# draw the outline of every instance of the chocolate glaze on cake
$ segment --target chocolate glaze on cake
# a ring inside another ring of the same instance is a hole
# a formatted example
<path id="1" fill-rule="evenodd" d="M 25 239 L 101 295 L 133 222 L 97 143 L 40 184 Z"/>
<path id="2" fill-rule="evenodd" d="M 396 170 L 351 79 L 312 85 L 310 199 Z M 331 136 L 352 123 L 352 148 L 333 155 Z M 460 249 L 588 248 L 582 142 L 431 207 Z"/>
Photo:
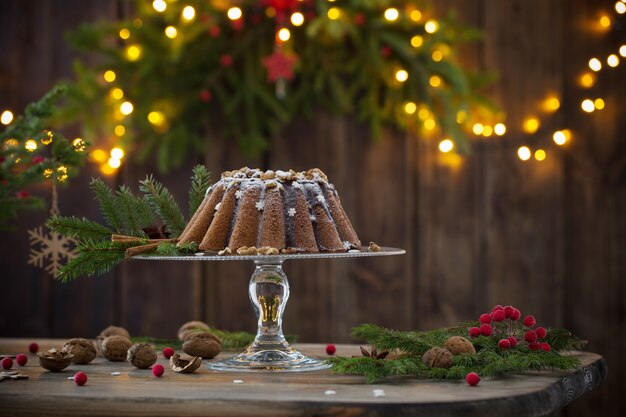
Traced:
<path id="1" fill-rule="evenodd" d="M 321 170 L 315 168 L 305 172 L 283 171 L 264 171 L 246 168 L 224 172 L 220 180 L 207 190 L 206 196 L 180 237 L 179 244 L 198 242 L 200 250 L 219 251 L 228 248 L 234 252 L 241 247 L 269 247 L 288 252 L 335 252 L 361 248 L 361 244 L 341 204 L 336 190 Z"/>

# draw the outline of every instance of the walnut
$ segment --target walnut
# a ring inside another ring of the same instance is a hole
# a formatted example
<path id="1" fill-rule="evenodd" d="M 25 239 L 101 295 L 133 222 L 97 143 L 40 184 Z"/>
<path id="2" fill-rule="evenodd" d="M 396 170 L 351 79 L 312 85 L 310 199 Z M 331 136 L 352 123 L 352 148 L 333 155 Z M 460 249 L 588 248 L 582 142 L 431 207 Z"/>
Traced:
<path id="1" fill-rule="evenodd" d="M 37 354 L 39 358 L 40 365 L 45 369 L 54 372 L 59 372 L 67 367 L 72 363 L 73 355 L 67 352 L 60 352 L 56 349 L 51 349 L 46 352 L 41 352 Z"/>
<path id="2" fill-rule="evenodd" d="M 210 330 L 209 325 L 201 321 L 190 321 L 183 324 L 179 329 L 177 333 L 178 339 L 182 341 L 190 334 L 198 332 L 206 332 Z"/>
<path id="3" fill-rule="evenodd" d="M 276 173 L 273 171 L 271 170 L 267 170 L 269 171 L 266 171 L 260 175 L 261 180 L 271 180 L 275 178 L 276 178 Z"/>
<path id="4" fill-rule="evenodd" d="M 147 369 L 155 363 L 157 359 L 157 354 L 153 347 L 146 343 L 136 343 L 130 347 L 127 351 L 127 360 L 134 366 L 140 369 Z"/>
<path id="5" fill-rule="evenodd" d="M 197 356 L 194 357 L 190 360 L 185 360 L 181 358 L 179 354 L 175 354 L 171 356 L 169 361 L 171 369 L 179 373 L 192 373 L 196 371 L 201 365 L 202 361 L 201 357 Z"/>
<path id="6" fill-rule="evenodd" d="M 127 338 L 123 336 L 114 335 L 114 336 L 105 337 L 102 341 L 101 346 L 102 352 L 106 359 L 110 361 L 124 361 L 126 358 L 128 349 L 132 346 L 132 342 Z"/>
<path id="7" fill-rule="evenodd" d="M 184 352 L 191 356 L 199 356 L 205 358 L 212 358 L 219 354 L 222 348 L 220 339 L 216 336 L 209 333 L 194 333 L 187 336 L 182 346 Z"/>
<path id="8" fill-rule="evenodd" d="M 369 246 L 369 250 L 372 252 L 379 252 L 381 250 L 380 246 L 376 243 L 374 242 L 370 242 Z"/>
<path id="9" fill-rule="evenodd" d="M 289 248 L 284 248 L 280 250 L 280 253 L 285 254 L 295 254 L 300 252 L 295 248 L 291 247 L 287 247 Z"/>
<path id="10" fill-rule="evenodd" d="M 129 339 L 130 339 L 130 335 L 128 331 L 126 329 L 122 327 L 112 325 L 110 326 L 109 326 L 100 333 L 100 336 L 105 337 L 116 335 L 120 336 L 124 336 Z"/>
<path id="11" fill-rule="evenodd" d="M 253 246 L 251 247 L 244 246 L 237 249 L 237 254 L 242 255 L 256 255 L 259 253 L 258 252 L 257 248 Z"/>
<path id="12" fill-rule="evenodd" d="M 278 186 L 278 183 L 276 181 L 272 180 L 265 182 L 265 187 L 269 189 L 274 188 Z"/>
<path id="13" fill-rule="evenodd" d="M 316 174 L 322 179 L 328 183 L 328 179 L 324 172 L 322 171 L 318 168 L 313 168 L 311 169 L 310 169 L 306 172 L 305 177 L 310 180 L 314 179 Z"/>
<path id="14" fill-rule="evenodd" d="M 467 339 L 463 337 L 459 336 L 454 336 L 447 339 L 444 345 L 446 349 L 448 349 L 453 355 L 457 355 L 463 353 L 467 353 L 472 354 L 477 353 L 472 343 Z"/>
<path id="15" fill-rule="evenodd" d="M 258 249 L 258 254 L 261 255 L 275 255 L 279 254 L 279 250 L 276 248 L 268 246 L 266 246 Z"/>
<path id="16" fill-rule="evenodd" d="M 440 347 L 434 347 L 424 353 L 422 357 L 422 361 L 430 368 L 448 368 L 452 365 L 452 361 L 453 355 L 448 349 Z"/>
<path id="17" fill-rule="evenodd" d="M 232 250 L 228 247 L 226 247 L 226 248 L 218 252 L 218 255 L 222 256 L 225 255 L 230 255 L 232 254 Z"/>
<path id="18" fill-rule="evenodd" d="M 95 358 L 97 354 L 95 346 L 92 342 L 86 339 L 82 338 L 74 338 L 69 340 L 64 344 L 62 348 L 62 352 L 71 353 L 73 356 L 72 362 L 76 364 L 88 364 Z"/>

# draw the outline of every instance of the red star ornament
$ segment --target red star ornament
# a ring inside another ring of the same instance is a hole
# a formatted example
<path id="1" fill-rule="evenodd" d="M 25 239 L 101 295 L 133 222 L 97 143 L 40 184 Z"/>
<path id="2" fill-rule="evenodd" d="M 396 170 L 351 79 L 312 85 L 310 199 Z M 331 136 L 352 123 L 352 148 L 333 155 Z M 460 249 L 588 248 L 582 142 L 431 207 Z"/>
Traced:
<path id="1" fill-rule="evenodd" d="M 275 82 L 281 79 L 291 80 L 294 76 L 294 72 L 293 70 L 294 66 L 297 61 L 297 57 L 291 54 L 287 54 L 279 50 L 277 50 L 263 59 L 263 64 L 266 68 L 268 73 L 267 78 L 269 82 Z"/>

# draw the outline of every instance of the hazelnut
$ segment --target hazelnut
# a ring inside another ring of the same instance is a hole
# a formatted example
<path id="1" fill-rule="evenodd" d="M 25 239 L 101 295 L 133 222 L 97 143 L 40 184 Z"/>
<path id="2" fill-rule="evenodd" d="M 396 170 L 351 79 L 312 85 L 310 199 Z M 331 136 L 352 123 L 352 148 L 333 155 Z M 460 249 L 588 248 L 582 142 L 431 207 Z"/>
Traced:
<path id="1" fill-rule="evenodd" d="M 289 248 L 284 248 L 280 250 L 280 253 L 285 254 L 295 254 L 300 252 L 295 248 L 293 247 L 287 247 Z"/>
<path id="2" fill-rule="evenodd" d="M 374 242 L 370 242 L 369 246 L 369 250 L 372 252 L 379 252 L 381 250 L 380 246 L 376 243 Z"/>
<path id="3" fill-rule="evenodd" d="M 129 339 L 130 339 L 130 335 L 129 333 L 125 328 L 117 326 L 113 325 L 109 326 L 100 333 L 100 336 L 105 337 L 117 335 L 120 336 L 124 336 Z"/>
<path id="4" fill-rule="evenodd" d="M 200 367 L 202 363 L 202 359 L 198 356 L 194 357 L 190 360 L 185 360 L 181 358 L 179 354 L 175 354 L 170 357 L 170 361 L 169 361 L 171 369 L 179 373 L 192 373 L 196 371 Z"/>
<path id="5" fill-rule="evenodd" d="M 67 367 L 72 363 L 73 355 L 67 352 L 60 352 L 55 349 L 51 349 L 46 352 L 36 353 L 39 358 L 40 365 L 45 369 L 54 372 L 59 372 Z"/>
<path id="6" fill-rule="evenodd" d="M 127 337 L 121 336 L 114 335 L 114 336 L 105 337 L 101 342 L 101 346 L 102 352 L 106 359 L 110 361 L 124 361 L 126 358 L 128 349 L 132 346 L 132 342 Z"/>
<path id="7" fill-rule="evenodd" d="M 219 354 L 222 348 L 220 339 L 215 335 L 208 333 L 193 333 L 188 335 L 183 343 L 182 347 L 184 352 L 191 356 L 199 356 L 205 358 L 212 358 Z"/>
<path id="8" fill-rule="evenodd" d="M 134 366 L 140 369 L 147 369 L 156 362 L 157 358 L 157 354 L 154 348 L 150 345 L 146 343 L 136 343 L 130 347 L 127 351 L 127 360 Z"/>
<path id="9" fill-rule="evenodd" d="M 258 249 L 258 254 L 261 255 L 277 255 L 279 252 L 280 251 L 276 248 L 268 246 L 266 246 Z"/>
<path id="10" fill-rule="evenodd" d="M 463 353 L 467 353 L 472 354 L 477 353 L 472 343 L 467 339 L 461 336 L 452 336 L 446 340 L 445 345 L 444 343 L 445 348 L 449 350 L 453 355 L 457 355 Z"/>
<path id="11" fill-rule="evenodd" d="M 81 338 L 74 338 L 67 341 L 63 346 L 61 351 L 65 353 L 69 353 L 73 355 L 72 362 L 76 364 L 88 364 L 95 358 L 97 354 L 96 349 L 93 343 L 87 339 Z"/>
<path id="12" fill-rule="evenodd" d="M 271 170 L 267 170 L 269 171 L 266 171 L 260 175 L 261 180 L 271 180 L 275 178 L 276 178 L 276 173 L 273 171 Z"/>
<path id="13" fill-rule="evenodd" d="M 206 332 L 210 330 L 209 325 L 204 322 L 200 321 L 190 321 L 183 324 L 179 329 L 177 333 L 178 339 L 182 341 L 190 334 L 198 332 Z"/>
<path id="14" fill-rule="evenodd" d="M 452 365 L 452 361 L 453 355 L 448 349 L 440 347 L 434 347 L 429 350 L 422 355 L 422 362 L 430 368 L 448 368 Z"/>

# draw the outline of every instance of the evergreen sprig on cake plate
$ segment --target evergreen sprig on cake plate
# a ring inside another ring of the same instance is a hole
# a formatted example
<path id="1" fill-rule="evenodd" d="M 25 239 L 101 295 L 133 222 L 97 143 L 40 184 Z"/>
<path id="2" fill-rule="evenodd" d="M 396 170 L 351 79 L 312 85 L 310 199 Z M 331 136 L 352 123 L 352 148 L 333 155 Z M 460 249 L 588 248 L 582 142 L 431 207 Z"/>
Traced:
<path id="1" fill-rule="evenodd" d="M 503 307 L 498 305 L 489 313 L 483 314 L 478 322 L 468 322 L 456 327 L 436 329 L 431 331 L 416 331 L 406 332 L 389 329 L 370 324 L 361 325 L 353 329 L 353 336 L 374 346 L 371 353 L 362 348 L 363 356 L 355 357 L 334 357 L 327 359 L 335 374 L 364 375 L 369 383 L 391 376 L 410 376 L 437 379 L 466 379 L 472 385 L 479 382 L 479 377 L 555 369 L 566 370 L 576 368 L 580 363 L 577 357 L 560 353 L 580 349 L 587 343 L 564 329 L 548 329 L 537 327 L 535 318 L 530 315 L 521 320 L 521 313 L 512 306 Z"/>
<path id="2" fill-rule="evenodd" d="M 100 206 L 100 210 L 107 224 L 103 225 L 85 218 L 56 216 L 51 217 L 47 224 L 52 230 L 78 240 L 77 256 L 61 268 L 57 277 L 64 282 L 70 281 L 84 275 L 97 275 L 106 273 L 129 256 L 152 250 L 164 255 L 177 255 L 193 253 L 197 250 L 197 245 L 193 243 L 177 246 L 177 238 L 185 226 L 187 221 L 180 207 L 169 190 L 151 176 L 139 183 L 140 195 L 136 195 L 129 187 L 123 185 L 114 191 L 100 179 L 92 179 L 91 188 Z M 204 166 L 198 165 L 193 170 L 192 180 L 189 195 L 189 212 L 194 213 L 210 184 L 210 174 Z"/>

